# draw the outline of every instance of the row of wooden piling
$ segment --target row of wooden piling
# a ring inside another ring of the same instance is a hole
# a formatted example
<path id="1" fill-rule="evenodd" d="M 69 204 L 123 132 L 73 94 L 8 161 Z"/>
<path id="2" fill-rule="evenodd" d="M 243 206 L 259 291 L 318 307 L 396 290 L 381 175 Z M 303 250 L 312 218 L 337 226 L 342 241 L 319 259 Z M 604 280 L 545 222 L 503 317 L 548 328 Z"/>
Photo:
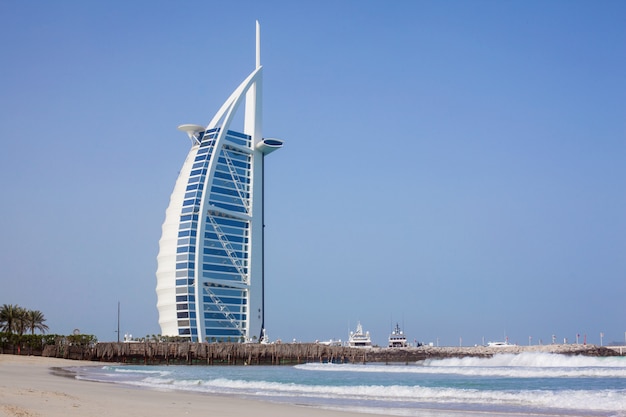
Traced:
<path id="1" fill-rule="evenodd" d="M 170 342 L 129 342 L 98 343 L 92 346 L 81 346 L 62 344 L 46 346 L 41 356 L 109 362 L 147 364 L 195 364 L 218 365 L 270 365 L 297 364 L 313 362 L 350 363 L 366 362 L 368 354 L 367 350 L 338 346 L 330 346 L 312 343 L 288 344 L 266 344 Z"/>

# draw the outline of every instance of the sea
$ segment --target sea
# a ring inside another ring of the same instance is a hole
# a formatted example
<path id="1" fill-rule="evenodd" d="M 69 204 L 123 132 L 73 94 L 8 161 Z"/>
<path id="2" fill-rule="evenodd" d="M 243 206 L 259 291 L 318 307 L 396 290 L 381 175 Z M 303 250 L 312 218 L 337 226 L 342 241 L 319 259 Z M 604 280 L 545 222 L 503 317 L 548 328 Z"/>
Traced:
<path id="1" fill-rule="evenodd" d="M 454 358 L 429 360 L 412 363 L 377 363 L 355 364 L 311 363 L 292 366 L 217 366 L 195 365 L 148 366 L 138 365 L 111 365 L 69 368 L 78 379 L 105 382 L 157 390 L 176 390 L 194 392 L 200 395 L 216 395 L 240 397 L 270 402 L 391 416 L 446 417 L 473 416 L 581 416 L 626 417 L 626 357 L 602 357 L 572 356 L 544 353 L 523 353 L 519 354 L 498 354 L 490 358 Z"/>

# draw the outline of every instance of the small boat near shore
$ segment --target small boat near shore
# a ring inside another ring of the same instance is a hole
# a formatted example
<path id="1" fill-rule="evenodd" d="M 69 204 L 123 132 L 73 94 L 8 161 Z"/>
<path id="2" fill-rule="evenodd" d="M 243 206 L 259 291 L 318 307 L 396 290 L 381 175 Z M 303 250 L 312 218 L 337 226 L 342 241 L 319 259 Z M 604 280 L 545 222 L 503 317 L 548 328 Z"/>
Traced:
<path id="1" fill-rule="evenodd" d="M 406 337 L 403 332 L 400 328 L 398 322 L 394 329 L 389 336 L 388 341 L 388 347 L 391 348 L 406 347 L 408 346 Z"/>
<path id="2" fill-rule="evenodd" d="M 356 331 L 352 332 L 352 330 L 349 335 L 348 344 L 349 347 L 368 348 L 372 347 L 370 335 L 369 331 L 363 332 L 362 324 L 359 321 L 357 325 Z"/>
<path id="3" fill-rule="evenodd" d="M 488 342 L 487 347 L 503 347 L 514 346 L 514 345 L 509 343 L 507 338 L 503 343 L 502 341 Z"/>

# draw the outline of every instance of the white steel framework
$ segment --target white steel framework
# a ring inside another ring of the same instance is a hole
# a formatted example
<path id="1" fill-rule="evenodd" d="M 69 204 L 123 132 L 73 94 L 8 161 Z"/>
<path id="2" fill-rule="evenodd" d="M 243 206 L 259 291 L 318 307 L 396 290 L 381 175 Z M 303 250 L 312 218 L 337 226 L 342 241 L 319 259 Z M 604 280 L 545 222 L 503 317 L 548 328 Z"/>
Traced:
<path id="1" fill-rule="evenodd" d="M 176 182 L 163 224 L 157 259 L 157 305 L 162 335 L 186 337 L 193 341 L 248 341 L 262 338 L 264 326 L 264 276 L 263 173 L 264 155 L 282 147 L 282 140 L 262 138 L 262 67 L 260 63 L 260 29 L 257 21 L 256 32 L 256 67 L 229 97 L 206 127 L 198 125 L 182 125 L 178 128 L 187 133 L 191 141 L 191 147 Z M 241 102 L 245 102 L 243 134 L 229 129 Z"/>

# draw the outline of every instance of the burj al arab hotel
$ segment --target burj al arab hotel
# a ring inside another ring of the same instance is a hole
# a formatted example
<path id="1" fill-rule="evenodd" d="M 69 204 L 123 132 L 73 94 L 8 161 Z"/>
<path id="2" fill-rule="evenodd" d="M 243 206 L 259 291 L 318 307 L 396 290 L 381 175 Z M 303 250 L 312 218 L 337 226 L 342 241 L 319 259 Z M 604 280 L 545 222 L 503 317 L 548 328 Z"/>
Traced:
<path id="1" fill-rule="evenodd" d="M 157 260 L 157 305 L 162 336 L 178 336 L 194 341 L 249 341 L 260 340 L 264 331 L 264 156 L 282 147 L 282 140 L 264 138 L 262 134 L 262 78 L 263 68 L 260 63 L 260 29 L 257 21 L 256 32 L 256 67 L 228 98 L 207 126 L 185 124 L 178 127 L 191 139 L 191 148 L 181 169 L 170 199 L 162 229 Z M 241 103 L 245 103 L 243 118 L 243 132 L 230 130 L 230 126 Z"/>

